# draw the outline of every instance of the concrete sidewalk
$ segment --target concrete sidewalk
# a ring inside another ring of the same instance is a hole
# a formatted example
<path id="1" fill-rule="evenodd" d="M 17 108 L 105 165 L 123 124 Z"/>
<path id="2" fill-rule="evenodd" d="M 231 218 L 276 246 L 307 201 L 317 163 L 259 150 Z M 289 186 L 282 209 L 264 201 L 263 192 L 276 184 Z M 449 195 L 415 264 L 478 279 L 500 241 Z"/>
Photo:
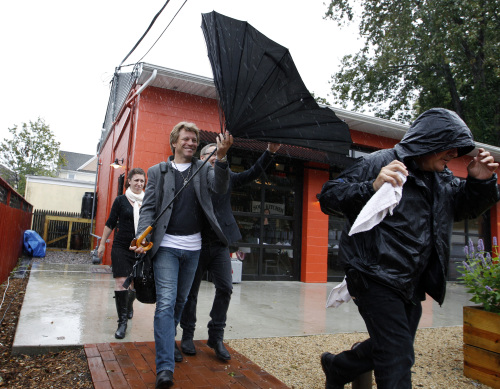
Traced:
<path id="1" fill-rule="evenodd" d="M 77 265 L 33 263 L 12 349 L 13 353 L 36 353 L 76 346 L 113 342 L 150 342 L 154 340 L 153 333 L 154 305 L 134 303 L 134 318 L 128 322 L 127 336 L 122 340 L 115 339 L 114 335 L 117 325 L 117 316 L 113 297 L 114 282 L 108 266 L 94 265 Z M 228 323 L 225 334 L 226 339 L 254 338 L 327 334 L 367 331 L 354 303 L 350 302 L 337 308 L 325 309 L 325 303 L 331 288 L 338 283 L 311 284 L 283 281 L 244 281 L 240 284 L 234 284 L 233 296 L 228 314 Z M 430 299 L 424 302 L 424 311 L 420 327 L 438 327 L 462 325 L 462 307 L 470 304 L 468 295 L 463 286 L 449 282 L 447 296 L 442 308 Z M 195 339 L 199 340 L 208 339 L 207 325 L 214 294 L 214 285 L 203 280 L 198 300 L 198 320 Z M 177 339 L 183 334 L 180 329 Z"/>

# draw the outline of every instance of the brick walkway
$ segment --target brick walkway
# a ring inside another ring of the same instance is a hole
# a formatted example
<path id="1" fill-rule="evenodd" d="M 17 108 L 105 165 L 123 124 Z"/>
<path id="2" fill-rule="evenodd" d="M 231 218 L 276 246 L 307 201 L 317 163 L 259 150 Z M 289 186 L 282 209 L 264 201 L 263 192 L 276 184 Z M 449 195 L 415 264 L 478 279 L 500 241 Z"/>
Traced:
<path id="1" fill-rule="evenodd" d="M 287 389 L 288 387 L 280 381 L 263 370 L 247 358 L 225 345 L 233 358 L 227 362 L 222 362 L 216 358 L 213 350 L 206 346 L 206 341 L 197 340 L 195 344 L 197 348 L 197 356 L 184 356 L 184 361 L 176 364 L 173 389 L 183 389 L 200 388 L 209 389 L 224 388 Z M 154 389 L 156 376 L 155 371 L 155 353 L 154 342 L 131 342 L 127 343 L 111 343 L 89 344 L 84 346 L 95 389 L 136 389 L 143 388 Z"/>

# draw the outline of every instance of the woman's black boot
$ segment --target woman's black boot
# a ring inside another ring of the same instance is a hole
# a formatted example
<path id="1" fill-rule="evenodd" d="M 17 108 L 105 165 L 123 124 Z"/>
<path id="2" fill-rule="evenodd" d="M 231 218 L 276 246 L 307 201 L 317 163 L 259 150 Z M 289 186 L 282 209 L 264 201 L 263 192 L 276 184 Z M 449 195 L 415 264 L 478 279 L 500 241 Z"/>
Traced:
<path id="1" fill-rule="evenodd" d="M 115 300 L 118 317 L 118 327 L 115 333 L 115 338 L 119 339 L 123 339 L 125 336 L 127 325 L 128 317 L 127 319 L 128 303 L 128 289 L 123 291 L 115 291 Z"/>
<path id="2" fill-rule="evenodd" d="M 132 319 L 133 317 L 134 312 L 133 309 L 133 302 L 134 302 L 136 298 L 136 294 L 135 290 L 128 289 L 128 296 L 127 315 L 128 319 Z"/>

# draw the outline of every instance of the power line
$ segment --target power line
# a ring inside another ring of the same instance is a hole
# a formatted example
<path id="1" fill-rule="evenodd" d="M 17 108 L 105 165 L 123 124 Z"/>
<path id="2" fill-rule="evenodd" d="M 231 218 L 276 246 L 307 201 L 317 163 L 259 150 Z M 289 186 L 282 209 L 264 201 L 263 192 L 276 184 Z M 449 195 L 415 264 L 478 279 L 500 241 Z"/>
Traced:
<path id="1" fill-rule="evenodd" d="M 167 0 L 163 6 L 160 10 L 155 16 L 147 29 L 136 44 L 134 46 L 130 52 L 127 55 L 121 62 L 118 68 L 120 68 L 126 59 L 130 56 L 140 43 L 147 34 L 154 24 L 156 20 L 165 8 L 169 2 L 171 0 Z"/>
<path id="2" fill-rule="evenodd" d="M 156 44 L 174 20 L 178 14 L 184 6 L 186 4 L 187 0 L 184 1 L 184 2 L 176 13 L 173 17 L 172 19 L 160 35 L 150 48 L 137 62 L 141 62 L 143 59 L 151 50 Z"/>

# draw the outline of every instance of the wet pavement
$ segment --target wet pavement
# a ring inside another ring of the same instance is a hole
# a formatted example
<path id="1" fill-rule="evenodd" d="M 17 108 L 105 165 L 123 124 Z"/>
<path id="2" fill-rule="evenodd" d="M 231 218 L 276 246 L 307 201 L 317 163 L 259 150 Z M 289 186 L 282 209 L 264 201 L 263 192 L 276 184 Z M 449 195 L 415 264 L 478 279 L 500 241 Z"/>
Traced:
<path id="1" fill-rule="evenodd" d="M 114 281 L 108 266 L 84 264 L 78 265 L 41 263 L 33 263 L 12 349 L 13 353 L 37 353 L 80 345 L 113 342 L 149 342 L 154 340 L 153 333 L 154 305 L 134 303 L 134 318 L 128 322 L 127 336 L 121 341 L 114 338 L 117 322 L 114 294 Z M 325 303 L 330 291 L 337 283 L 306 284 L 301 282 L 279 281 L 244 281 L 238 284 L 233 284 L 234 290 L 228 314 L 228 323 L 225 333 L 225 339 L 256 338 L 356 332 L 365 332 L 366 328 L 353 301 L 336 308 L 325 309 Z M 464 287 L 455 283 L 449 283 L 446 299 L 442 307 L 428 298 L 423 305 L 424 310 L 420 327 L 437 327 L 462 325 L 462 306 L 471 304 Z M 212 283 L 203 280 L 198 299 L 198 319 L 195 340 L 208 339 L 207 325 L 214 294 L 214 288 Z M 177 336 L 178 341 L 183 333 L 180 329 Z"/>

